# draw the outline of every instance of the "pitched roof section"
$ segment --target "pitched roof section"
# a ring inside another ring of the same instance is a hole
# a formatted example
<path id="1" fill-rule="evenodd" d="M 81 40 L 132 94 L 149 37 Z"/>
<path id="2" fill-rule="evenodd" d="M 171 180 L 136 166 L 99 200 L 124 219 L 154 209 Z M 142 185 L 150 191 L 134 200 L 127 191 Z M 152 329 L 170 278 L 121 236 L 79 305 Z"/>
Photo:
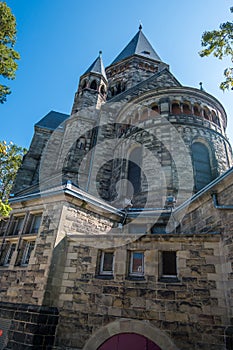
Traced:
<path id="1" fill-rule="evenodd" d="M 69 115 L 54 111 L 50 111 L 49 113 L 38 122 L 35 125 L 35 126 L 48 129 L 50 130 L 54 130 L 63 122 L 69 117 Z"/>
<path id="2" fill-rule="evenodd" d="M 102 53 L 100 50 L 99 55 L 97 58 L 87 70 L 84 74 L 84 75 L 88 73 L 94 73 L 102 75 L 107 81 L 107 77 L 105 71 L 105 70 L 102 59 Z"/>
<path id="3" fill-rule="evenodd" d="M 112 63 L 113 64 L 114 64 L 124 59 L 134 55 L 138 55 L 143 57 L 152 59 L 157 61 L 161 61 L 161 59 L 155 51 L 143 33 L 141 29 L 142 29 L 141 24 L 137 33 L 129 43 L 116 58 Z"/>

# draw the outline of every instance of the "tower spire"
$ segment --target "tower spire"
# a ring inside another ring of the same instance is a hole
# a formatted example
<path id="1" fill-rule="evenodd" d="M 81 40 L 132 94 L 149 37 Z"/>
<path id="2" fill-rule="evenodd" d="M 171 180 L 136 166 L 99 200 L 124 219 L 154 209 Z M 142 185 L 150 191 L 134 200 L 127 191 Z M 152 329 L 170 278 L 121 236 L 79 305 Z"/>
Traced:
<path id="1" fill-rule="evenodd" d="M 112 63 L 113 64 L 114 64 L 129 57 L 136 55 L 144 58 L 148 58 L 155 61 L 160 62 L 162 62 L 160 58 L 153 48 L 149 41 L 148 40 L 145 36 L 142 31 L 142 25 L 141 22 L 139 26 L 139 30 L 137 33 L 129 43 L 121 52 Z"/>

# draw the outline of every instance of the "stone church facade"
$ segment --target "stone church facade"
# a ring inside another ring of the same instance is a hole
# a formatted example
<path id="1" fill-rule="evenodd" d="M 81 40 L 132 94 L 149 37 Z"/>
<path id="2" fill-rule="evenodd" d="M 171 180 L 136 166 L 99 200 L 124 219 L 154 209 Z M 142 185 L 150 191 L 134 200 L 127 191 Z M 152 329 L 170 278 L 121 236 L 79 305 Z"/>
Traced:
<path id="1" fill-rule="evenodd" d="M 181 85 L 155 51 L 145 36 L 141 27 L 135 36 L 108 67 L 104 67 L 101 53 L 80 79 L 70 115 L 51 111 L 35 125 L 33 140 L 17 175 L 11 200 L 12 212 L 9 220 L 0 223 L 0 349 L 117 350 L 132 349 L 161 350 L 233 350 L 232 302 L 233 284 L 233 202 L 232 195 L 233 185 L 232 150 L 226 135 L 227 116 L 222 104 L 204 90 Z"/>

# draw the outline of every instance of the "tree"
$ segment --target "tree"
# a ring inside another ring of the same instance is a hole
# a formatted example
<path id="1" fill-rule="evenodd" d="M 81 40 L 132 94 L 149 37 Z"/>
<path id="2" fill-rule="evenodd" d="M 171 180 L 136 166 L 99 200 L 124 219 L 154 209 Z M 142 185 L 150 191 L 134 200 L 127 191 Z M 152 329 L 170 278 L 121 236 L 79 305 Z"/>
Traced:
<path id="1" fill-rule="evenodd" d="M 7 6 L 5 2 L 0 1 L 0 76 L 4 78 L 11 79 L 15 79 L 15 72 L 18 66 L 16 62 L 20 57 L 19 53 L 13 49 L 16 41 L 16 21 L 14 16 L 11 12 L 10 8 Z M 6 100 L 6 96 L 11 93 L 10 88 L 4 85 L 0 84 L 0 103 L 4 103 Z"/>
<path id="2" fill-rule="evenodd" d="M 207 31 L 203 33 L 201 45 L 205 48 L 199 53 L 201 57 L 208 56 L 212 54 L 221 60 L 224 57 L 229 56 L 232 63 L 233 63 L 233 22 L 228 22 L 220 24 L 220 30 Z M 224 70 L 225 79 L 220 85 L 220 89 L 225 90 L 231 88 L 233 91 L 233 67 L 229 67 Z M 231 7 L 230 10 L 233 14 L 233 7 Z"/>
<path id="3" fill-rule="evenodd" d="M 4 141 L 0 143 L 0 218 L 8 215 L 11 210 L 9 204 L 8 206 L 8 201 L 17 172 L 21 164 L 23 157 L 26 152 L 26 149 L 16 145 L 11 142 L 8 144 Z"/>

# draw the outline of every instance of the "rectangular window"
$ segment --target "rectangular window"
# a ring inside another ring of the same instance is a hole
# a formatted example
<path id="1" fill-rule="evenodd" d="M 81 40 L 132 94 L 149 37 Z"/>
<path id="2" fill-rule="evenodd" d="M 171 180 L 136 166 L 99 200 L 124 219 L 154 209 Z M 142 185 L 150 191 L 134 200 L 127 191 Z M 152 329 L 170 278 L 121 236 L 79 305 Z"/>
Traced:
<path id="1" fill-rule="evenodd" d="M 41 217 L 42 217 L 41 213 L 39 214 L 31 214 L 27 223 L 26 232 L 24 232 L 31 235 L 33 234 L 37 234 L 39 230 L 41 221 Z"/>
<path id="2" fill-rule="evenodd" d="M 34 248 L 35 244 L 35 242 L 33 241 L 26 241 L 23 247 L 21 248 L 23 249 L 22 252 L 22 257 L 20 263 L 21 266 L 25 266 L 28 265 L 31 255 L 32 252 Z"/>
<path id="3" fill-rule="evenodd" d="M 100 274 L 107 275 L 111 275 L 113 274 L 113 270 L 114 254 L 113 252 L 107 252 L 103 251 L 101 252 L 100 263 Z"/>
<path id="4" fill-rule="evenodd" d="M 29 231 L 30 234 L 36 234 L 38 233 L 41 221 L 41 216 L 42 218 L 41 214 L 37 214 L 39 215 L 34 215 L 33 214 L 32 219 Z"/>
<path id="5" fill-rule="evenodd" d="M 24 218 L 24 216 L 20 217 L 14 217 L 13 220 L 12 224 L 10 228 L 10 230 L 8 235 L 19 235 L 21 232 L 23 228 Z"/>
<path id="6" fill-rule="evenodd" d="M 6 267 L 10 265 L 10 262 L 13 254 L 16 248 L 16 243 L 7 243 L 4 250 L 3 251 L 1 257 L 1 264 L 2 266 L 6 266 Z"/>
<path id="7" fill-rule="evenodd" d="M 130 259 L 129 274 L 132 276 L 143 276 L 144 274 L 144 254 L 143 252 L 133 251 L 134 252 L 130 252 Z"/>
<path id="8" fill-rule="evenodd" d="M 160 277 L 177 277 L 177 269 L 176 256 L 176 252 L 174 251 L 163 251 L 162 254 L 162 276 Z"/>

